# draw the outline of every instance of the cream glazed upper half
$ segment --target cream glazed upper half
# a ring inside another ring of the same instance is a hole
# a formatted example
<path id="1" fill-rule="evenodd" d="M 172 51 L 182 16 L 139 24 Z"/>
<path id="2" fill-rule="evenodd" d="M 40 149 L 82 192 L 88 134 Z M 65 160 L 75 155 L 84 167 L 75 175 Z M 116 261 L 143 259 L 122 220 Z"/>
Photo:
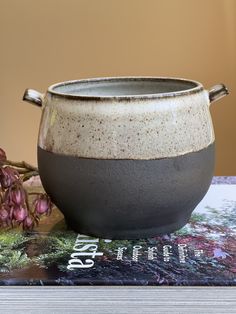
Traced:
<path id="1" fill-rule="evenodd" d="M 127 95 L 128 92 L 116 87 L 108 89 L 111 96 L 107 96 L 104 86 L 98 97 L 93 97 L 89 89 L 80 91 L 80 97 L 76 97 L 76 91 L 72 97 L 65 98 L 49 92 L 46 93 L 43 104 L 43 112 L 40 127 L 38 145 L 43 149 L 58 154 L 87 158 L 106 159 L 158 159 L 178 156 L 201 150 L 207 147 L 215 141 L 213 126 L 209 110 L 209 93 L 200 86 L 184 93 L 158 93 L 154 95 L 146 94 L 146 90 L 152 88 L 145 86 L 142 91 L 141 86 L 131 87 L 130 93 L 144 93 L 139 95 Z M 119 92 L 126 95 L 124 97 L 119 96 Z"/>

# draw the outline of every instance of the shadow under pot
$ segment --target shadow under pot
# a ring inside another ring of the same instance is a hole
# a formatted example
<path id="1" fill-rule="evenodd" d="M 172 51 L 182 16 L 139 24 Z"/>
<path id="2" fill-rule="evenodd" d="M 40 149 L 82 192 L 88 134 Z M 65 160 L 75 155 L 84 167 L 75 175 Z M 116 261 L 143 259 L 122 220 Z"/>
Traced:
<path id="1" fill-rule="evenodd" d="M 50 86 L 45 95 L 27 88 L 24 99 L 43 108 L 38 141 L 38 163 L 40 176 L 45 190 L 64 215 L 69 226 L 79 233 L 103 238 L 118 239 L 132 239 L 145 238 L 176 231 L 187 223 L 193 210 L 205 195 L 210 185 L 214 173 L 215 139 L 209 108 L 210 103 L 229 93 L 223 84 L 217 85 L 207 92 L 199 82 L 184 79 L 151 77 L 119 77 L 115 78 L 101 78 L 63 82 Z"/>

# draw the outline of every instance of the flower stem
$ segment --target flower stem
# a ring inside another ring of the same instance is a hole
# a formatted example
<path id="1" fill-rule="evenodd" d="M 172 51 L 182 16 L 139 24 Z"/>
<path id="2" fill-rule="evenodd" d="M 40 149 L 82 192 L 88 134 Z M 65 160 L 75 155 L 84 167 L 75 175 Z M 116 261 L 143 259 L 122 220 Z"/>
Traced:
<path id="1" fill-rule="evenodd" d="M 27 180 L 33 176 L 37 176 L 38 175 L 38 171 L 30 171 L 26 173 L 22 176 L 22 178 L 23 182 Z"/>
<path id="2" fill-rule="evenodd" d="M 11 166 L 12 168 L 16 170 L 19 174 L 24 174 L 30 172 L 28 171 L 32 171 L 31 170 L 23 168 L 19 168 L 14 166 Z"/>
<path id="3" fill-rule="evenodd" d="M 3 203 L 3 197 L 1 187 L 0 188 L 0 204 Z"/>
<path id="4" fill-rule="evenodd" d="M 23 168 L 34 171 L 38 171 L 38 168 L 24 161 L 20 162 L 10 161 L 12 160 L 8 160 L 4 163 L 7 165 L 9 165 L 20 168 Z"/>

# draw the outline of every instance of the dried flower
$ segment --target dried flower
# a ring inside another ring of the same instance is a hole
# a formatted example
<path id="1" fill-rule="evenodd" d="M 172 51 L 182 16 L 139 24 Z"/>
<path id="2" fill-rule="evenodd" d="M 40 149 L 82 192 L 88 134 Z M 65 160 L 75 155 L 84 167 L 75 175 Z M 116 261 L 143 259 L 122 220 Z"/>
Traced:
<path id="1" fill-rule="evenodd" d="M 23 205 L 25 202 L 26 196 L 26 192 L 23 187 L 21 183 L 19 182 L 17 182 L 15 183 L 9 187 L 5 194 L 5 202 L 6 202 L 10 205 Z"/>
<path id="2" fill-rule="evenodd" d="M 5 163 L 7 159 L 6 154 L 4 150 L 0 148 L 0 166 L 1 166 Z"/>
<path id="3" fill-rule="evenodd" d="M 24 219 L 23 224 L 23 229 L 26 230 L 32 230 L 34 226 L 34 222 L 32 218 L 29 216 L 28 216 Z"/>
<path id="4" fill-rule="evenodd" d="M 21 162 L 8 161 L 4 150 L 0 148 L 0 227 L 4 227 L 9 226 L 13 227 L 21 225 L 24 230 L 31 230 L 39 223 L 40 219 L 43 214 L 50 215 L 52 208 L 52 203 L 49 196 L 46 194 L 42 194 L 31 192 L 30 195 L 35 194 L 39 195 L 33 203 L 28 196 L 27 190 L 23 187 L 23 182 L 34 176 L 38 176 L 38 172 L 37 168 L 23 161 Z M 19 168 L 19 172 L 15 170 Z M 33 206 L 33 209 L 30 207 Z"/>
<path id="5" fill-rule="evenodd" d="M 42 194 L 38 196 L 34 202 L 35 209 L 35 213 L 36 215 L 40 215 L 45 214 L 50 215 L 52 208 L 52 204 L 50 198 L 47 194 Z"/>
<path id="6" fill-rule="evenodd" d="M 7 166 L 3 168 L 0 168 L 0 183 L 2 187 L 2 188 L 6 189 L 8 188 L 14 183 L 19 180 L 20 175 L 19 175 L 18 171 L 8 166 Z"/>
<path id="7" fill-rule="evenodd" d="M 17 206 L 13 208 L 13 218 L 19 223 L 23 222 L 27 216 L 27 210 L 22 206 Z"/>

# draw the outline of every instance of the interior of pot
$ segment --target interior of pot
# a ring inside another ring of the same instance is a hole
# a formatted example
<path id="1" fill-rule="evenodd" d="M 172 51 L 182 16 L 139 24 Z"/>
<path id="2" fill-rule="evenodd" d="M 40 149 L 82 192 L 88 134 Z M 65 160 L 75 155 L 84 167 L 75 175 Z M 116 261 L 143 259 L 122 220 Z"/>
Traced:
<path id="1" fill-rule="evenodd" d="M 70 81 L 53 85 L 48 90 L 54 93 L 66 95 L 83 96 L 97 97 L 108 96 L 112 97 L 119 96 L 134 96 L 162 94 L 179 92 L 184 91 L 188 91 L 196 88 L 201 85 L 197 82 L 183 79 L 161 78 L 145 77 L 147 78 L 120 77 L 122 78 L 112 78 L 90 79 L 86 80 Z"/>

